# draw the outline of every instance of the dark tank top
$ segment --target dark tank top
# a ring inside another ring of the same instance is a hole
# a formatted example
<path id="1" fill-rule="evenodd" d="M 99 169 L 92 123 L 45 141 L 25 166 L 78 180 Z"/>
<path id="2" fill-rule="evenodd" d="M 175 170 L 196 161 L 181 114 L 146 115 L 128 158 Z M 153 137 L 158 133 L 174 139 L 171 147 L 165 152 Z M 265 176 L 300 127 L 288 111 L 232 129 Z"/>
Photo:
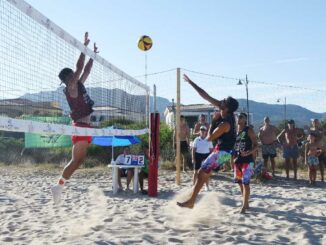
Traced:
<path id="1" fill-rule="evenodd" d="M 229 123 L 230 127 L 230 129 L 227 133 L 223 133 L 218 139 L 216 139 L 214 143 L 218 146 L 219 150 L 228 151 L 229 151 L 233 150 L 235 142 L 236 136 L 235 123 L 235 119 L 233 114 L 224 118 L 221 117 L 216 120 L 213 120 L 210 130 L 211 135 L 215 129 L 222 123 Z"/>
<path id="2" fill-rule="evenodd" d="M 249 127 L 247 126 L 239 132 L 238 133 L 236 138 L 235 147 L 234 146 L 236 160 L 235 163 L 250 163 L 254 161 L 253 156 L 252 154 L 248 156 L 242 157 L 240 154 L 241 151 L 248 151 L 252 150 L 252 142 L 248 133 Z"/>
<path id="3" fill-rule="evenodd" d="M 93 112 L 92 106 L 94 105 L 94 101 L 92 100 L 91 99 L 87 93 L 85 86 L 79 81 L 78 82 L 78 96 L 75 98 L 71 97 L 69 93 L 67 88 L 63 89 L 66 96 L 67 101 L 71 110 L 70 116 L 75 123 L 78 119 L 80 119 L 89 115 Z"/>

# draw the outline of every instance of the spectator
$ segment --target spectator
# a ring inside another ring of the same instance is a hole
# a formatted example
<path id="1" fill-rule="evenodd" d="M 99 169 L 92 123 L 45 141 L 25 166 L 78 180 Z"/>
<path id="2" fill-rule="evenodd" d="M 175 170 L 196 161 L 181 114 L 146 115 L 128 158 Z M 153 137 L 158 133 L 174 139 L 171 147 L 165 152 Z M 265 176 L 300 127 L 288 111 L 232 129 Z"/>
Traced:
<path id="1" fill-rule="evenodd" d="M 268 160 L 270 159 L 272 171 L 272 175 L 275 176 L 275 162 L 277 143 L 277 139 L 278 129 L 274 126 L 270 124 L 270 120 L 269 117 L 265 117 L 264 120 L 264 126 L 260 128 L 260 130 L 258 136 L 262 144 L 262 156 L 264 160 L 264 165 L 267 172 L 268 166 Z"/>
<path id="2" fill-rule="evenodd" d="M 247 125 L 247 114 L 242 113 L 238 116 L 237 125 L 237 136 L 235 144 L 233 157 L 234 161 L 234 181 L 239 184 L 240 189 L 242 196 L 242 205 L 240 213 L 244 213 L 249 208 L 250 184 L 250 180 L 253 173 L 253 169 L 252 168 L 254 160 L 254 156 L 256 152 L 258 147 L 256 135 L 251 127 Z"/>
<path id="3" fill-rule="evenodd" d="M 131 168 L 126 169 L 122 168 L 118 168 L 118 180 L 119 190 L 123 190 L 122 184 L 121 181 L 121 177 L 127 177 L 127 186 L 126 190 L 129 190 L 129 186 L 132 179 L 133 178 L 134 170 Z M 124 165 L 125 163 L 125 157 L 126 155 L 130 155 L 130 148 L 127 146 L 123 148 L 123 154 L 120 154 L 117 158 L 115 162 L 119 165 Z"/>
<path id="4" fill-rule="evenodd" d="M 323 143 L 324 133 L 323 128 L 322 128 L 318 119 L 313 119 L 312 122 L 312 126 L 310 129 L 311 132 L 315 132 L 314 133 L 316 136 L 316 142 L 318 142 L 320 143 L 320 147 L 321 153 L 318 157 L 319 161 L 319 166 L 321 177 L 321 181 L 324 182 L 324 165 L 326 165 L 326 158 L 323 147 Z"/>
<path id="5" fill-rule="evenodd" d="M 312 186 L 316 184 L 316 174 L 317 168 L 320 163 L 319 162 L 318 155 L 319 157 L 322 152 L 321 147 L 321 142 L 317 140 L 317 136 L 314 132 L 310 132 L 310 134 L 308 138 L 309 141 L 305 144 L 305 163 L 308 167 L 309 169 L 309 182 Z"/>
<path id="6" fill-rule="evenodd" d="M 202 113 L 199 117 L 199 120 L 195 125 L 193 133 L 194 136 L 200 136 L 200 128 L 201 126 L 205 126 L 208 130 L 209 126 L 209 125 L 206 121 L 206 116 L 203 114 Z"/>
<path id="7" fill-rule="evenodd" d="M 289 179 L 289 172 L 291 160 L 292 160 L 293 167 L 294 173 L 294 180 L 298 179 L 297 178 L 297 159 L 299 156 L 299 150 L 297 144 L 298 140 L 303 137 L 304 134 L 302 129 L 297 128 L 296 129 L 294 120 L 289 120 L 288 123 L 288 127 L 282 130 L 282 131 L 277 137 L 278 141 L 283 145 L 283 156 L 285 159 L 286 178 Z M 284 136 L 284 142 L 280 141 Z"/>
<path id="8" fill-rule="evenodd" d="M 145 195 L 149 192 L 143 189 L 144 184 L 143 183 L 145 178 L 149 179 L 148 178 L 149 164 L 149 158 L 150 160 L 149 154 L 149 150 L 147 145 L 146 144 L 143 148 L 145 158 L 144 159 L 144 166 L 145 167 L 141 168 L 139 175 L 139 181 L 141 192 L 141 193 Z"/>
<path id="9" fill-rule="evenodd" d="M 200 169 L 202 161 L 206 159 L 213 150 L 213 146 L 211 141 L 206 140 L 207 132 L 207 127 L 203 125 L 200 128 L 200 135 L 194 140 L 192 150 L 192 160 L 194 169 L 193 182 L 194 185 L 196 181 L 198 174 L 198 170 Z M 209 189 L 209 177 L 206 182 L 206 191 L 210 190 Z"/>
<path id="10" fill-rule="evenodd" d="M 186 171 L 188 165 L 190 169 L 191 167 L 189 158 L 189 144 L 190 134 L 190 130 L 183 115 L 181 115 L 180 118 L 180 130 L 179 134 L 180 146 L 181 153 L 183 160 L 183 171 Z M 176 131 L 174 131 L 174 144 L 176 148 Z"/>

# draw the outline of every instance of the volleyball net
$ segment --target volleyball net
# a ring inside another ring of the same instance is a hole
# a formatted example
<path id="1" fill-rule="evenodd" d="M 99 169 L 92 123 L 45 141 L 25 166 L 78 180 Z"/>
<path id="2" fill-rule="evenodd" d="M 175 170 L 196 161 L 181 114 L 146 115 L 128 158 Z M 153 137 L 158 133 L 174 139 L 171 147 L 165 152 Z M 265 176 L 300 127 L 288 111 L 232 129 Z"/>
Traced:
<path id="1" fill-rule="evenodd" d="M 86 130 L 73 128 L 57 118 L 69 118 L 70 109 L 63 91 L 64 87 L 60 85 L 58 74 L 62 68 L 67 67 L 74 69 L 81 52 L 86 55 L 85 65 L 89 57 L 94 60 L 93 68 L 85 84 L 88 93 L 94 102 L 91 120 L 93 126 L 100 127 L 105 121 L 122 120 L 137 122 L 144 122 L 148 116 L 149 104 L 148 105 L 149 87 L 122 71 L 82 44 L 79 40 L 83 40 L 83 34 L 77 39 L 72 36 L 25 2 L 21 0 L 0 0 L 0 117 L 0 130 L 38 133 L 75 135 L 106 135 L 143 134 L 147 129 L 124 132 L 117 130 L 113 131 L 109 129 L 90 129 Z"/>

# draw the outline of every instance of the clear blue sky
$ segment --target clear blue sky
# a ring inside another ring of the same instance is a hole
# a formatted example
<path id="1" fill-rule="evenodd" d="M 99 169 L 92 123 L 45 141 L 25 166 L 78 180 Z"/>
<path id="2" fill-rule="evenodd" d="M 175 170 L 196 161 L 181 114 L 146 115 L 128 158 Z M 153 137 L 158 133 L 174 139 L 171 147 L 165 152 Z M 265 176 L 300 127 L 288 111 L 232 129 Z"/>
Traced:
<path id="1" fill-rule="evenodd" d="M 84 31 L 89 31 L 91 39 L 97 42 L 101 52 L 101 56 L 131 75 L 144 74 L 144 54 L 137 48 L 136 43 L 139 36 L 143 34 L 151 36 L 154 42 L 153 48 L 148 53 L 148 73 L 179 67 L 209 73 L 220 74 L 233 77 L 243 77 L 248 73 L 249 79 L 268 82 L 287 83 L 307 87 L 312 87 L 326 90 L 326 29 L 324 25 L 326 21 L 326 1 L 320 0 L 276 0 L 272 1 L 250 0 L 226 0 L 222 1 L 214 0 L 197 1 L 191 0 L 163 0 L 159 1 L 129 0 L 55 0 L 27 0 L 30 4 L 74 36 L 82 39 Z M 313 92 L 299 97 L 296 93 L 291 102 L 291 91 L 287 95 L 283 88 L 281 96 L 287 96 L 289 103 L 301 104 L 315 111 L 326 111 L 326 94 L 315 96 Z M 201 102 L 194 93 L 187 89 L 183 96 L 193 98 L 184 102 Z M 158 81 L 158 94 L 170 99 L 173 95 L 165 93 L 160 93 L 160 87 L 167 87 Z M 259 94 L 253 95 L 262 91 L 252 88 L 251 92 L 252 98 L 263 99 Z M 316 101 L 316 96 L 324 101 Z M 243 93 L 238 97 L 246 97 Z M 160 80 L 159 76 L 153 79 Z M 276 101 L 274 98 L 268 102 Z"/>

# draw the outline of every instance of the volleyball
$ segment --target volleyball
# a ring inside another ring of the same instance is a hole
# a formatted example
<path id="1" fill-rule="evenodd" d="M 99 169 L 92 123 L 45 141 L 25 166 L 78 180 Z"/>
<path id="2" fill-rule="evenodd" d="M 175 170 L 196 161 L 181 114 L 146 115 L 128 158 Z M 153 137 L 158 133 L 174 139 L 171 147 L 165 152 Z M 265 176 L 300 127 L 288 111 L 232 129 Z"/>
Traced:
<path id="1" fill-rule="evenodd" d="M 140 37 L 138 41 L 138 48 L 143 51 L 147 51 L 147 50 L 151 49 L 153 43 L 151 38 L 148 36 L 144 35 Z"/>

